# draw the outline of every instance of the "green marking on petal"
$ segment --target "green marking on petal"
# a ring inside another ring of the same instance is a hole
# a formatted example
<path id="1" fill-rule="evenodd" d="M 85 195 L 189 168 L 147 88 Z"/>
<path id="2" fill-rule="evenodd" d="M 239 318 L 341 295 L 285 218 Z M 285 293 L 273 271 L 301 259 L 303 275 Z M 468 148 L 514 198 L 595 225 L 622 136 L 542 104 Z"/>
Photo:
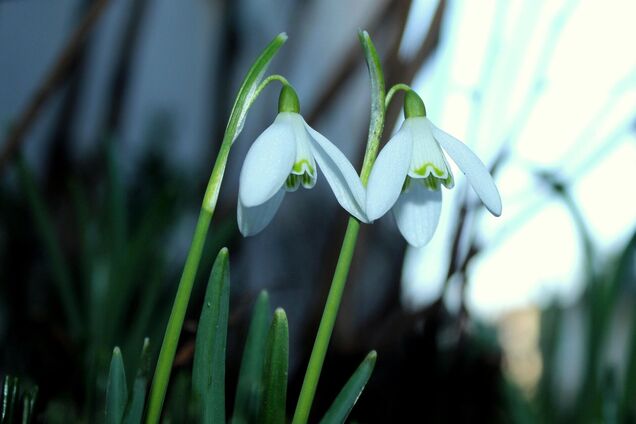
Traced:
<path id="1" fill-rule="evenodd" d="M 292 173 L 299 175 L 301 175 L 307 172 L 312 175 L 315 174 L 315 170 L 307 159 L 303 159 L 293 164 Z"/>
<path id="2" fill-rule="evenodd" d="M 420 180 L 423 185 L 430 190 L 436 191 L 440 189 L 441 185 L 441 183 L 440 179 L 431 174 L 424 178 Z"/>
<path id="3" fill-rule="evenodd" d="M 442 178 L 444 175 L 444 171 L 435 166 L 432 162 L 426 162 L 420 167 L 413 171 L 414 173 L 423 177 L 424 176 L 430 172 L 428 172 L 429 168 L 430 168 L 435 176 L 435 177 Z"/>
<path id="4" fill-rule="evenodd" d="M 291 192 L 296 191 L 300 185 L 301 181 L 301 179 L 298 175 L 294 174 L 290 174 L 287 178 L 285 183 L 285 187 L 286 191 Z"/>
<path id="5" fill-rule="evenodd" d="M 446 179 L 442 180 L 442 184 L 448 189 L 452 189 L 454 186 L 454 179 L 452 174 L 449 170 L 448 176 Z"/>
<path id="6" fill-rule="evenodd" d="M 408 192 L 407 191 L 409 190 L 411 183 L 411 177 L 408 177 L 408 175 L 405 179 L 404 184 L 403 182 L 402 193 Z"/>

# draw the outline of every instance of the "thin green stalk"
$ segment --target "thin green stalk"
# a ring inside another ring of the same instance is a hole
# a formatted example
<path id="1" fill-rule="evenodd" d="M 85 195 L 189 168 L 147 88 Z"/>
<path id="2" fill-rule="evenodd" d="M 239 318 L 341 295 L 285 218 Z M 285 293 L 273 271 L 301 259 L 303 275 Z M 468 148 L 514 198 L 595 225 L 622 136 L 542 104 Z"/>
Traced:
<path id="1" fill-rule="evenodd" d="M 166 330 L 158 360 L 150 394 L 147 423 L 155 423 L 159 420 L 172 365 L 191 292 L 197 271 L 212 215 L 210 211 L 202 209 L 200 213 L 192 243 L 186 261 Z"/>
<path id="2" fill-rule="evenodd" d="M 401 90 L 407 92 L 411 90 L 411 87 L 403 83 L 399 83 L 394 85 L 389 89 L 389 90 L 386 96 L 385 103 L 385 110 L 389 108 L 388 107 L 393 97 L 397 92 Z"/>
<path id="3" fill-rule="evenodd" d="M 331 336 L 338 312 L 354 252 L 360 227 L 360 223 L 356 218 L 350 217 L 327 299 L 306 372 L 293 419 L 293 424 L 305 424 L 308 419 Z M 359 35 L 360 42 L 363 48 L 371 80 L 371 117 L 366 150 L 361 173 L 361 182 L 366 186 L 373 164 L 377 155 L 380 139 L 384 128 L 385 108 L 385 92 L 384 79 L 381 64 L 374 46 L 367 32 L 360 30 Z"/>
<path id="4" fill-rule="evenodd" d="M 338 260 L 336 268 L 316 337 L 299 397 L 299 399 L 293 419 L 293 424 L 303 424 L 307 422 L 326 353 L 341 301 L 358 236 L 360 224 L 355 218 L 350 217 Z"/>
<path id="5" fill-rule="evenodd" d="M 146 424 L 155 424 L 159 422 L 172 367 L 191 292 L 197 272 L 209 227 L 216 205 L 230 149 L 234 141 L 241 131 L 250 106 L 258 93 L 259 84 L 269 64 L 277 52 L 287 39 L 286 34 L 282 33 L 273 39 L 253 64 L 243 81 L 232 109 L 224 137 L 207 186 L 192 243 L 190 247 L 162 344 L 149 397 L 149 403 Z"/>

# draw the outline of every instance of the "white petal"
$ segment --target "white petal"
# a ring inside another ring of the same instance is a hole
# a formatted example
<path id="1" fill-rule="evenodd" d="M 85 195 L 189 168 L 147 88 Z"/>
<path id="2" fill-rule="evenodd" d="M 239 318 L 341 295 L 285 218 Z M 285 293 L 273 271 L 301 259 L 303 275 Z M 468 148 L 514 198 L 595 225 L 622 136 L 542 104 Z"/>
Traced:
<path id="1" fill-rule="evenodd" d="M 369 179 L 367 187 L 367 198 L 366 209 L 367 215 L 372 221 L 384 215 L 396 202 L 401 192 L 410 164 L 413 144 L 411 133 L 403 124 L 399 131 L 391 138 L 380 152 L 373 166 Z"/>
<path id="2" fill-rule="evenodd" d="M 408 191 L 402 194 L 393 208 L 393 212 L 399 229 L 401 233 L 408 243 L 415 247 L 420 247 L 425 245 L 431 240 L 439 221 L 442 199 L 441 190 L 430 190 L 417 181 L 413 180 Z"/>
<path id="3" fill-rule="evenodd" d="M 273 218 L 281 203 L 284 197 L 285 189 L 280 189 L 277 193 L 265 202 L 259 205 L 252 207 L 245 207 L 239 197 L 237 208 L 237 220 L 239 229 L 242 235 L 246 237 L 255 235 L 264 229 Z"/>
<path id="4" fill-rule="evenodd" d="M 500 195 L 492 177 L 484 164 L 467 146 L 457 139 L 449 134 L 438 128 L 429 121 L 430 126 L 434 137 L 462 171 L 466 176 L 471 185 L 488 210 L 495 216 L 500 216 L 502 211 L 502 205 Z"/>
<path id="5" fill-rule="evenodd" d="M 345 156 L 338 148 L 322 135 L 313 129 L 305 122 L 304 124 L 307 131 L 311 137 L 311 148 L 317 163 L 323 173 L 333 192 L 337 200 L 344 209 L 359 220 L 363 222 L 369 222 L 364 211 L 365 199 L 366 197 L 364 188 L 357 173 L 351 164 Z"/>
<path id="6" fill-rule="evenodd" d="M 290 173 L 295 160 L 296 146 L 292 127 L 283 119 L 277 117 L 273 124 L 264 131 L 256 140 L 249 149 L 242 167 L 239 182 L 239 198 L 245 207 L 252 207 L 262 204 L 276 194 L 283 184 Z"/>
<path id="7" fill-rule="evenodd" d="M 409 172 L 408 174 L 413 178 L 425 178 L 432 174 L 433 176 L 443 180 L 447 179 L 450 174 L 450 170 L 447 167 L 444 155 L 439 145 L 435 140 L 431 131 L 428 121 L 425 117 L 415 117 L 405 120 L 404 125 L 409 127 L 411 131 L 413 139 L 413 147 Z"/>

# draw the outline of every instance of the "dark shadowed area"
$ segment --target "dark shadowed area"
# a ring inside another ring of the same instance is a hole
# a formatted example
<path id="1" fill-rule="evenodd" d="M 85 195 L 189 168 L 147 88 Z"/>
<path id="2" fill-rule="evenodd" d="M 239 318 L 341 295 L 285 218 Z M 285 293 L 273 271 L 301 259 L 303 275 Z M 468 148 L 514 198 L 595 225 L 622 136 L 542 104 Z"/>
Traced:
<path id="1" fill-rule="evenodd" d="M 241 81 L 257 56 L 280 31 L 290 37 L 267 70 L 286 77 L 298 93 L 302 117 L 340 149 L 357 170 L 361 168 L 369 124 L 369 76 L 357 29 L 367 29 L 377 48 L 387 85 L 407 83 L 425 100 L 428 118 L 472 148 L 492 173 L 504 203 L 502 217 L 490 216 L 454 162 L 455 188 L 443 190 L 442 216 L 432 241 L 420 249 L 407 245 L 390 213 L 361 230 L 309 420 L 317 423 L 368 352 L 377 350 L 376 368 L 346 422 L 371 423 L 409 422 L 620 423 L 636 422 L 636 107 L 635 4 L 628 0 L 457 1 L 415 0 L 182 0 L 0 0 L 0 376 L 2 383 L 0 422 L 113 422 L 104 414 L 113 347 L 121 348 L 129 389 L 143 360 L 155 364 L 208 181 Z M 238 176 L 249 147 L 276 117 L 279 86 L 271 83 L 256 100 L 232 149 L 181 333 L 163 414 L 164 422 L 197 422 L 191 390 L 196 335 L 210 271 L 220 248 L 229 247 L 230 285 L 225 382 L 227 415 L 231 416 L 246 336 L 257 297 L 266 288 L 272 308 L 284 307 L 289 323 L 289 367 L 286 412 L 291 422 L 347 225 L 348 214 L 340 207 L 320 170 L 315 188 L 288 193 L 274 219 L 260 234 L 244 238 L 237 227 Z M 397 94 L 387 110 L 382 147 L 403 121 L 402 94 Z M 150 340 L 146 359 L 139 360 L 145 336 Z"/>

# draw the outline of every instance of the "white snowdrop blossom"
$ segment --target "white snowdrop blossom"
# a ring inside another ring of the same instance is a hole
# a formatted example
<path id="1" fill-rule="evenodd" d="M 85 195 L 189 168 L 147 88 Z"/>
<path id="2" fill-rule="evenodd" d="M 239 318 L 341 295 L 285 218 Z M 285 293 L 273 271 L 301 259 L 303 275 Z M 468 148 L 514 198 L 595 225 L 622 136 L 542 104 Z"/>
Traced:
<path id="1" fill-rule="evenodd" d="M 451 189 L 454 185 L 453 175 L 444 154 L 444 150 L 463 172 L 471 185 L 487 209 L 495 216 L 500 216 L 502 209 L 501 199 L 493 179 L 488 170 L 478 157 L 463 143 L 434 125 L 425 115 L 424 105 L 414 92 L 407 92 L 405 99 L 405 119 L 401 127 L 380 152 L 370 174 L 367 190 L 366 216 L 372 221 L 392 210 L 400 232 L 409 244 L 418 247 L 428 244 L 434 233 L 440 217 L 442 197 L 441 186 Z"/>
<path id="2" fill-rule="evenodd" d="M 362 222 L 368 222 L 364 211 L 365 199 L 365 190 L 356 171 L 341 151 L 327 139 L 308 125 L 299 113 L 292 111 L 298 107 L 281 107 L 282 99 L 279 103 L 279 112 L 274 122 L 257 138 L 248 151 L 240 173 L 237 217 L 239 229 L 244 236 L 252 236 L 263 230 L 273 218 L 281 203 L 286 192 L 296 191 L 301 185 L 308 190 L 315 186 L 319 167 L 337 200 L 345 210 Z M 284 88 L 280 98 L 283 99 Z"/>

